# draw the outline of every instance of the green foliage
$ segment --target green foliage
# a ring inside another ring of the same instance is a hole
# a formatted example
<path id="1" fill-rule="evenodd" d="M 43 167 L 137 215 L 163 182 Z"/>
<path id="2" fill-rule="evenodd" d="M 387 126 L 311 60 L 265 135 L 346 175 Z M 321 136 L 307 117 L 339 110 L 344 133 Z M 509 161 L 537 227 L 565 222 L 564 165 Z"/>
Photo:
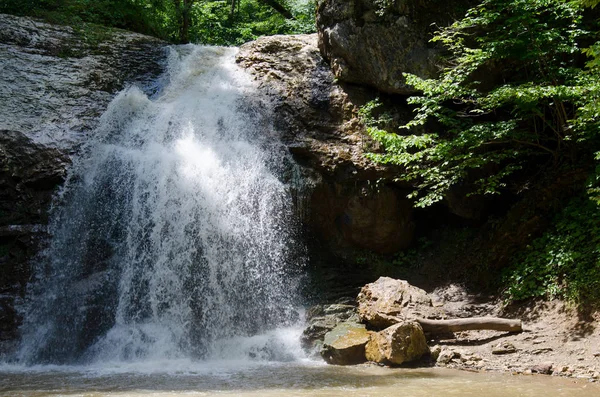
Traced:
<path id="1" fill-rule="evenodd" d="M 291 12 L 293 19 L 287 19 L 267 4 L 259 0 L 237 0 L 235 10 L 231 12 L 232 0 L 197 0 L 185 2 L 176 0 L 3 0 L 0 4 L 0 12 L 5 13 L 38 17 L 54 23 L 78 26 L 85 22 L 126 29 L 162 38 L 176 43 L 190 41 L 204 44 L 225 45 L 238 45 L 263 35 L 309 33 L 316 31 L 314 20 L 315 0 L 279 0 L 278 3 Z M 187 20 L 187 31 L 182 30 L 183 19 Z"/>
<path id="2" fill-rule="evenodd" d="M 0 6 L 0 12 L 18 15 L 26 15 L 44 19 L 51 23 L 79 26 L 84 22 L 93 23 L 111 27 L 116 27 L 165 38 L 165 33 L 162 25 L 162 21 L 159 11 L 163 10 L 163 0 L 157 0 L 21 0 L 5 0 Z"/>
<path id="3" fill-rule="evenodd" d="M 259 1 L 253 0 L 241 1 L 234 14 L 230 13 L 230 1 L 202 1 L 194 4 L 192 12 L 195 24 L 191 34 L 191 41 L 205 44 L 220 45 L 239 45 L 263 35 L 311 33 L 316 30 L 314 23 L 314 12 L 315 4 L 314 0 L 296 1 L 287 1 L 286 6 L 293 14 L 295 19 L 287 19 L 270 7 Z"/>
<path id="4" fill-rule="evenodd" d="M 508 300 L 515 301 L 533 297 L 565 298 L 579 304 L 600 302 L 600 209 L 597 204 L 584 197 L 577 197 L 555 219 L 554 226 L 542 236 L 534 241 L 522 252 L 515 257 L 511 266 L 504 271 L 503 280 L 506 287 L 505 295 Z"/>
<path id="5" fill-rule="evenodd" d="M 415 117 L 404 126 L 404 133 L 391 133 L 383 129 L 373 113 L 378 103 L 371 103 L 362 112 L 369 134 L 384 147 L 385 153 L 372 153 L 367 156 L 375 162 L 401 165 L 406 171 L 397 179 L 413 182 L 415 189 L 411 196 L 418 206 L 424 207 L 441 200 L 450 187 L 474 179 L 476 188 L 471 194 L 499 194 L 506 186 L 506 178 L 518 170 L 530 167 L 553 168 L 591 158 L 594 151 L 600 147 L 600 75 L 598 52 L 599 44 L 595 25 L 587 26 L 582 1 L 546 0 L 483 0 L 480 5 L 469 10 L 465 17 L 439 32 L 432 40 L 444 44 L 451 54 L 447 66 L 437 79 L 423 79 L 415 75 L 405 74 L 407 82 L 423 94 L 409 98 L 408 102 L 415 107 Z M 596 42 L 584 51 L 588 56 L 587 66 L 580 46 L 585 42 Z"/>

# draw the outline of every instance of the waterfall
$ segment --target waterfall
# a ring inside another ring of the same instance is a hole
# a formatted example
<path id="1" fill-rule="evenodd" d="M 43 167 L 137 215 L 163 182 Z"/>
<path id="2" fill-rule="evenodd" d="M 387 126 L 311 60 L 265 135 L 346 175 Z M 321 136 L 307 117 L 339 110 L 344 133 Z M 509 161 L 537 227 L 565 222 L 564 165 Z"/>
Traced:
<path id="1" fill-rule="evenodd" d="M 256 99 L 254 83 L 235 65 L 235 49 L 187 45 L 172 49 L 164 89 L 154 98 L 148 98 L 139 88 L 131 87 L 118 94 L 100 120 L 100 126 L 75 161 L 49 227 L 52 238 L 35 265 L 35 275 L 23 312 L 22 341 L 17 360 L 23 363 L 81 363 L 114 360 L 126 361 L 185 358 L 210 359 L 235 350 L 240 338 L 253 339 L 298 320 L 296 288 L 299 262 L 295 255 L 290 194 L 280 178 L 287 153 L 269 124 L 267 107 Z M 279 358 L 278 354 L 266 354 L 266 358 Z"/>

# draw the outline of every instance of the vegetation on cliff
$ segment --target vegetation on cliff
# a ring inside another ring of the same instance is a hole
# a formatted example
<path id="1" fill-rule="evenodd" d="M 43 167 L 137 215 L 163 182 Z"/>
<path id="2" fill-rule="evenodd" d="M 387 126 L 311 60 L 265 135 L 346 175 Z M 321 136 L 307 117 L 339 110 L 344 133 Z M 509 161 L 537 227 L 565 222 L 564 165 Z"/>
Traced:
<path id="1" fill-rule="evenodd" d="M 219 45 L 238 45 L 256 38 L 261 35 L 303 33 L 314 32 L 314 0 L 156 0 L 5 0 L 0 5 L 0 13 L 32 16 L 42 18 L 52 23 L 79 25 L 85 22 L 126 29 L 151 35 L 177 43 L 192 42 Z"/>
<path id="2" fill-rule="evenodd" d="M 405 73 L 408 82 L 421 94 L 408 98 L 408 104 L 414 107 L 414 117 L 398 130 L 390 132 L 384 128 L 388 120 L 384 117 L 372 117 L 378 102 L 369 103 L 362 111 L 371 136 L 383 146 L 384 152 L 368 155 L 375 162 L 399 165 L 406 170 L 397 180 L 410 181 L 415 190 L 410 194 L 417 206 L 426 207 L 444 199 L 450 190 L 458 186 L 470 188 L 467 196 L 486 196 L 528 189 L 528 185 L 554 178 L 574 170 L 583 170 L 588 176 L 587 197 L 574 199 L 567 205 L 559 206 L 551 227 L 512 259 L 512 265 L 505 272 L 504 278 L 508 299 L 519 299 L 543 295 L 568 297 L 576 301 L 600 301 L 597 291 L 600 283 L 600 241 L 594 237 L 598 232 L 600 151 L 600 49 L 597 0 L 484 0 L 466 13 L 465 17 L 438 32 L 432 41 L 443 43 L 449 51 L 446 65 L 438 78 L 425 79 Z"/>

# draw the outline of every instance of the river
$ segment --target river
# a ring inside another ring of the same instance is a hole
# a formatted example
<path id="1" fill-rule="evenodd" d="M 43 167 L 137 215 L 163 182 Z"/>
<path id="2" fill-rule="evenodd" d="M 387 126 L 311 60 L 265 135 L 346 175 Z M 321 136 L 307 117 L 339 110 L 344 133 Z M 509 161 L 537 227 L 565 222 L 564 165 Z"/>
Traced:
<path id="1" fill-rule="evenodd" d="M 589 397 L 600 396 L 600 386 L 589 382 L 543 376 L 512 376 L 508 374 L 486 373 L 479 374 L 446 369 L 392 369 L 375 366 L 357 366 L 351 367 L 329 366 L 322 363 L 309 361 L 289 363 L 239 363 L 225 362 L 195 363 L 184 361 L 156 363 L 151 365 L 130 367 L 124 364 L 111 367 L 62 367 L 4 368 L 0 374 L 0 397 L 45 397 L 49 396 L 90 397 L 135 397 L 140 396 L 169 397 L 225 396 L 310 396 L 345 397 L 349 396 L 374 397 L 392 396 L 415 397 L 445 397 L 449 396 L 474 397 Z"/>

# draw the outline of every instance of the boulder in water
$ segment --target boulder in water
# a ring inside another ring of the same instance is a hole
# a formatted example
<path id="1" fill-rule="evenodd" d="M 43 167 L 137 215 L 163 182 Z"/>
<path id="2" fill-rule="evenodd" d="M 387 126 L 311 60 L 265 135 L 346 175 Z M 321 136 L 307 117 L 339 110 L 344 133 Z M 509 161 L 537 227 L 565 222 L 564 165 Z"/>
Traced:
<path id="1" fill-rule="evenodd" d="M 367 360 L 379 363 L 398 365 L 416 360 L 429 352 L 425 337 L 421 326 L 416 322 L 403 322 L 391 326 L 380 332 L 371 333 L 371 337 L 365 348 L 365 355 Z"/>
<path id="2" fill-rule="evenodd" d="M 361 290 L 357 298 L 358 306 L 358 311 L 361 321 L 365 322 L 375 329 L 384 329 L 402 320 L 413 320 L 419 318 L 435 317 L 439 314 L 433 306 L 431 298 L 424 290 L 410 285 L 407 281 L 394 279 L 387 277 L 382 277 L 373 283 L 365 285 Z"/>
<path id="3" fill-rule="evenodd" d="M 327 363 L 339 365 L 349 365 L 358 364 L 366 361 L 365 354 L 365 346 L 369 340 L 370 336 L 370 332 L 366 329 L 365 325 L 352 322 L 344 322 L 339 324 L 332 330 L 325 335 L 321 355 Z"/>
<path id="4" fill-rule="evenodd" d="M 331 304 L 329 305 L 318 305 L 314 306 L 307 311 L 306 318 L 308 325 L 304 330 L 301 339 L 301 344 L 304 350 L 310 353 L 314 352 L 318 354 L 322 344 L 325 335 L 341 322 L 350 320 L 358 323 L 359 321 L 356 311 L 356 307 L 352 305 L 342 304 Z"/>

